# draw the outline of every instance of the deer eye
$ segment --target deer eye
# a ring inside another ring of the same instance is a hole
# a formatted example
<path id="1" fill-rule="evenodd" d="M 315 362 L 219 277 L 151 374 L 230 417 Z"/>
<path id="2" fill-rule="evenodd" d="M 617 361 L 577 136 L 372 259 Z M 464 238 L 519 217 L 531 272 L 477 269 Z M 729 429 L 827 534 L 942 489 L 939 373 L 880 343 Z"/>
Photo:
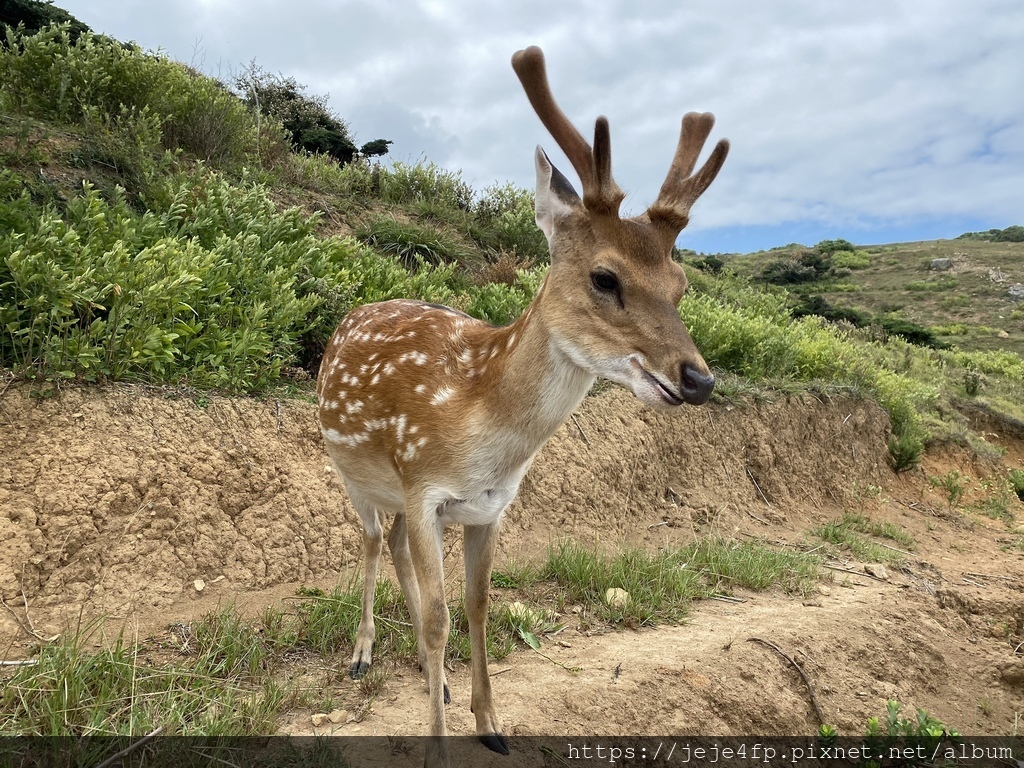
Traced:
<path id="1" fill-rule="evenodd" d="M 618 278 L 613 273 L 602 270 L 597 270 L 590 274 L 592 284 L 597 291 L 604 293 L 614 293 L 618 292 L 620 285 Z"/>

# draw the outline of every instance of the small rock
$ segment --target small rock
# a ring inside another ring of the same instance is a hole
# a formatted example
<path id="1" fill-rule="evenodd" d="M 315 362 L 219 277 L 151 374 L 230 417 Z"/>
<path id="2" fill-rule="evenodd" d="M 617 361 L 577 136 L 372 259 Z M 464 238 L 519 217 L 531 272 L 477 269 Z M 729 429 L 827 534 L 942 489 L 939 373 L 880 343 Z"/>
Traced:
<path id="1" fill-rule="evenodd" d="M 889 580 L 889 575 L 887 569 L 883 566 L 879 564 L 868 564 L 864 566 L 864 572 L 881 580 Z"/>
<path id="2" fill-rule="evenodd" d="M 944 271 L 952 268 L 952 260 L 948 258 L 937 258 L 930 261 L 930 269 L 938 271 Z"/>
<path id="3" fill-rule="evenodd" d="M 818 585 L 817 590 L 819 593 L 826 596 L 831 595 L 832 591 L 831 588 L 825 585 Z"/>
<path id="4" fill-rule="evenodd" d="M 197 593 L 202 592 L 205 588 L 206 585 L 203 579 L 196 579 L 193 584 L 194 588 Z"/>
<path id="5" fill-rule="evenodd" d="M 349 714 L 347 710 L 335 709 L 327 715 L 327 719 L 332 723 L 337 724 L 342 723 L 347 721 Z"/>
<path id="6" fill-rule="evenodd" d="M 1010 296 L 1012 298 L 1017 301 L 1024 301 L 1024 284 L 1016 283 L 1008 288 L 1007 292 Z"/>
<path id="7" fill-rule="evenodd" d="M 323 713 L 317 713 L 312 715 L 311 716 L 311 721 L 314 727 L 319 727 L 323 726 L 328 719 L 328 715 Z"/>
<path id="8" fill-rule="evenodd" d="M 630 601 L 630 596 L 628 592 L 620 588 L 613 587 L 608 589 L 605 594 L 605 601 L 610 607 L 617 608 L 622 608 Z"/>
<path id="9" fill-rule="evenodd" d="M 1004 330 L 1000 330 L 997 335 L 998 338 L 1002 339 L 1006 339 L 1010 338 L 1010 334 L 1006 331 Z"/>

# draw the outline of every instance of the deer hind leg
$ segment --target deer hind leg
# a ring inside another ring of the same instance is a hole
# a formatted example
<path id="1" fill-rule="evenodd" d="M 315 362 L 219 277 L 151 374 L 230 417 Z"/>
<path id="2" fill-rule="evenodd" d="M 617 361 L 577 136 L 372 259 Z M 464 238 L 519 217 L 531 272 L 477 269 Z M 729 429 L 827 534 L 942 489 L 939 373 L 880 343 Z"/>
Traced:
<path id="1" fill-rule="evenodd" d="M 446 683 L 444 672 L 444 655 L 449 632 L 450 615 L 446 602 L 443 570 L 442 537 L 443 530 L 435 506 L 421 499 L 408 499 L 407 504 L 407 537 L 410 557 L 420 594 L 421 619 L 418 640 L 421 658 L 425 656 L 429 703 L 430 738 L 427 744 L 425 765 L 433 768 L 450 765 L 446 736 L 447 732 L 444 707 Z"/>
<path id="2" fill-rule="evenodd" d="M 428 662 L 425 644 L 421 641 L 422 633 L 422 619 L 420 590 L 410 553 L 405 514 L 395 515 L 387 540 L 396 572 L 409 612 L 417 641 L 419 667 L 426 675 L 428 667 Z M 443 687 L 444 703 L 450 703 L 450 690 L 445 680 Z"/>
<path id="3" fill-rule="evenodd" d="M 363 523 L 363 545 L 365 566 L 361 616 L 350 666 L 350 678 L 361 679 L 372 662 L 372 649 L 375 637 L 375 626 L 373 613 L 375 588 L 383 541 L 383 531 L 379 515 L 373 507 L 358 505 L 357 510 Z"/>
<path id="4" fill-rule="evenodd" d="M 464 526 L 464 543 L 466 578 L 465 602 L 471 641 L 472 687 L 471 710 L 476 718 L 476 732 L 481 741 L 490 749 L 501 754 L 509 754 L 508 746 L 494 707 L 487 663 L 486 632 L 490 581 L 493 557 L 499 529 L 499 522 L 490 525 Z"/>

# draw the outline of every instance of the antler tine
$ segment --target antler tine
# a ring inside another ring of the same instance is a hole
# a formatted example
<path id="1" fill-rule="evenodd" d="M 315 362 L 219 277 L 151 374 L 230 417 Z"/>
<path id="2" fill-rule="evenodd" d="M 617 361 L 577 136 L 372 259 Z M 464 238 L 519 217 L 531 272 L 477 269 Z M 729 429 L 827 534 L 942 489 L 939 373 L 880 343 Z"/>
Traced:
<path id="1" fill-rule="evenodd" d="M 611 177 L 610 136 L 607 120 L 603 117 L 598 119 L 595 129 L 595 148 L 593 149 L 556 103 L 549 85 L 543 52 L 538 46 L 531 46 L 515 53 L 512 58 L 512 65 L 533 108 L 543 124 L 569 159 L 581 180 L 584 204 L 589 210 L 616 214 L 624 194 Z"/>
<path id="2" fill-rule="evenodd" d="M 720 140 L 705 163 L 696 174 L 692 173 L 696 162 L 715 122 L 714 114 L 689 112 L 683 117 L 680 137 L 675 156 L 667 176 L 656 201 L 647 211 L 648 218 L 655 223 L 661 223 L 672 232 L 672 239 L 688 224 L 690 208 L 713 181 L 722 167 L 729 150 L 729 142 L 725 139 Z"/>

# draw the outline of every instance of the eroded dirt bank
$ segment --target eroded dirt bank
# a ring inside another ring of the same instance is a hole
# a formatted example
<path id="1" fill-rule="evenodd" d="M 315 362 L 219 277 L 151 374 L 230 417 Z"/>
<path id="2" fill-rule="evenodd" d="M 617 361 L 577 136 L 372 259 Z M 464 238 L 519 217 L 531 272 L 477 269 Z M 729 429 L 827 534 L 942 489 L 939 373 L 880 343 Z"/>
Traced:
<path id="1" fill-rule="evenodd" d="M 70 390 L 56 400 L 33 400 L 24 389 L 6 393 L 0 427 L 0 587 L 7 602 L 31 601 L 35 620 L 56 629 L 62 611 L 88 605 L 90 611 L 119 615 L 165 607 L 192 592 L 195 579 L 235 590 L 258 589 L 286 583 L 335 578 L 358 558 L 361 541 L 355 516 L 336 477 L 328 471 L 312 403 L 207 397 L 199 401 L 131 388 Z M 686 409 L 675 417 L 644 411 L 633 398 L 616 389 L 589 399 L 540 454 L 507 518 L 500 545 L 506 553 L 540 549 L 558 534 L 602 541 L 647 538 L 652 524 L 691 536 L 696 528 L 728 525 L 743 509 L 767 499 L 781 513 L 795 503 L 820 505 L 849 493 L 852 481 L 881 484 L 886 474 L 884 441 L 887 419 L 877 407 L 857 400 L 824 405 L 811 398 L 752 407 Z"/>
<path id="2" fill-rule="evenodd" d="M 967 733 L 1010 733 L 1024 713 L 1024 538 L 1014 524 L 949 507 L 926 479 L 957 469 L 972 484 L 1022 462 L 1020 438 L 989 432 L 988 439 L 1007 448 L 1004 466 L 977 464 L 955 450 L 937 451 L 914 473 L 897 477 L 889 470 L 885 445 L 888 421 L 876 405 L 855 400 L 780 399 L 767 404 L 686 409 L 672 417 L 644 410 L 629 394 L 613 389 L 588 399 L 539 456 L 503 528 L 500 557 L 535 557 L 556 536 L 569 535 L 610 548 L 628 542 L 656 546 L 711 534 L 767 540 L 783 546 L 806 543 L 808 529 L 849 510 L 898 525 L 919 543 L 905 565 L 882 580 L 839 572 L 810 600 L 773 593 L 746 595 L 744 604 L 703 603 L 695 607 L 692 624 L 680 627 L 596 634 L 567 615 L 560 641 L 546 640 L 544 651 L 576 673 L 527 651 L 495 665 L 495 687 L 507 731 L 514 734 L 811 732 L 818 725 L 802 682 L 780 657 L 746 639 L 755 635 L 776 643 L 804 663 L 827 718 L 847 733 L 861 733 L 865 717 L 882 714 L 886 697 L 924 708 Z M 311 403 L 199 398 L 132 388 L 70 390 L 56 400 L 33 400 L 24 388 L 11 387 L 0 401 L 0 591 L 7 606 L 0 614 L 0 635 L 8 656 L 29 652 L 35 634 L 54 635 L 83 613 L 127 620 L 145 637 L 234 599 L 258 607 L 292 594 L 299 583 L 329 586 L 358 563 L 361 538 L 343 491 L 327 469 Z M 334 693 L 353 710 L 365 709 L 361 721 L 330 726 L 341 733 L 421 734 L 426 730 L 423 686 L 415 669 L 392 665 L 383 690 L 367 710 L 346 680 Z M 468 672 L 454 665 L 450 722 L 453 733 L 471 733 Z M 289 733 L 311 732 L 309 712 L 294 712 L 280 726 Z M 453 535 L 447 567 L 457 590 L 459 544 Z"/>

